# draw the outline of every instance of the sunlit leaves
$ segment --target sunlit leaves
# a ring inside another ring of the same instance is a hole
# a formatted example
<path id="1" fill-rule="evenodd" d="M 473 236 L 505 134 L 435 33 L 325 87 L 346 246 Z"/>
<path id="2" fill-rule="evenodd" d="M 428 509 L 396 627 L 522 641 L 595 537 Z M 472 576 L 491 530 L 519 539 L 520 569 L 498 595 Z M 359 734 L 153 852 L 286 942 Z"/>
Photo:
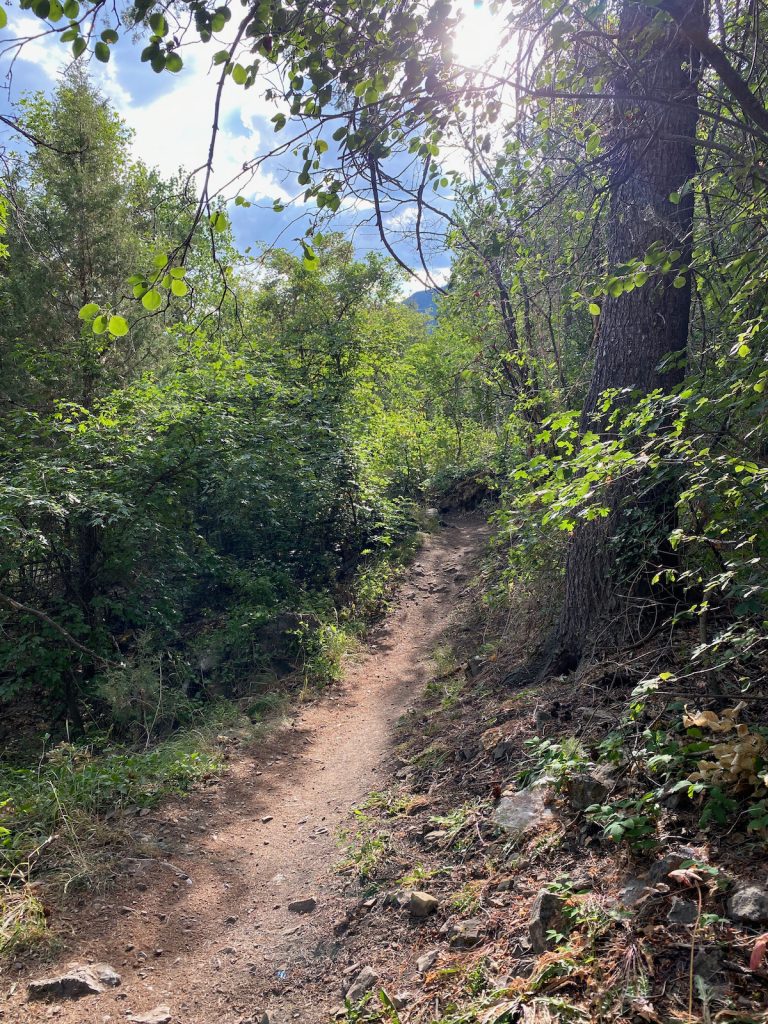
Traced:
<path id="1" fill-rule="evenodd" d="M 98 313 L 100 308 L 98 304 L 92 302 L 84 304 L 79 311 L 78 315 L 81 320 L 91 321 Z"/>
<path id="2" fill-rule="evenodd" d="M 209 221 L 210 225 L 214 232 L 221 233 L 225 232 L 229 225 L 229 221 L 225 212 L 221 210 L 217 210 L 211 215 Z"/>
<path id="3" fill-rule="evenodd" d="M 159 291 L 155 288 L 152 288 L 145 292 L 141 299 L 141 302 L 145 309 L 151 312 L 158 310 L 162 304 L 162 297 Z"/>
<path id="4" fill-rule="evenodd" d="M 126 320 L 122 316 L 114 315 L 109 318 L 108 327 L 109 333 L 115 337 L 121 337 L 127 334 L 129 330 L 129 326 Z"/>
<path id="5" fill-rule="evenodd" d="M 300 242 L 303 253 L 303 265 L 306 270 L 313 272 L 319 268 L 320 263 L 316 252 L 303 238 Z"/>
<path id="6" fill-rule="evenodd" d="M 158 11 L 150 16 L 149 21 L 150 28 L 151 28 L 154 35 L 164 37 L 168 32 L 168 26 L 165 18 L 163 14 Z"/>

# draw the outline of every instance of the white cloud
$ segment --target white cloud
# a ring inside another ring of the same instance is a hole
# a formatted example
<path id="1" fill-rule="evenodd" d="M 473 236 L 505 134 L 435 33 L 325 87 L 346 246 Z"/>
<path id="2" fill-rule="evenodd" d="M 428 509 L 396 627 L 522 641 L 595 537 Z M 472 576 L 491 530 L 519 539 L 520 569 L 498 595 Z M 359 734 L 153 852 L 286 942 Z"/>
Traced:
<path id="1" fill-rule="evenodd" d="M 207 161 L 213 117 L 218 70 L 210 70 L 211 47 L 190 47 L 183 51 L 185 66 L 177 76 L 166 74 L 157 77 L 147 64 L 140 65 L 149 85 L 157 86 L 157 96 L 139 103 L 121 81 L 122 61 L 138 60 L 138 54 L 127 47 L 113 49 L 111 61 L 104 66 L 92 60 L 90 70 L 98 86 L 135 133 L 133 155 L 169 177 L 181 167 L 190 172 Z M 222 188 L 242 172 L 244 163 L 258 156 L 263 138 L 257 126 L 258 120 L 272 117 L 277 108 L 266 102 L 256 89 L 245 90 L 228 81 L 222 96 L 211 191 Z M 19 60 L 31 63 L 53 83 L 71 61 L 69 51 L 50 36 L 39 38 L 41 24 L 36 18 L 15 18 L 12 27 L 16 37 L 31 37 L 21 50 Z M 290 196 L 273 173 L 259 168 L 236 188 L 248 199 L 289 200 Z M 240 124 L 242 132 L 232 125 Z"/>
<path id="2" fill-rule="evenodd" d="M 442 287 L 446 285 L 449 279 L 452 268 L 449 266 L 431 267 L 431 276 L 434 282 L 437 286 Z"/>
<path id="3" fill-rule="evenodd" d="M 207 161 L 214 111 L 217 73 L 209 69 L 211 49 L 199 49 L 185 52 L 185 66 L 174 80 L 172 90 L 168 91 L 168 76 L 164 76 L 165 90 L 147 105 L 118 105 L 118 109 L 135 131 L 135 155 L 169 175 L 182 166 L 190 172 Z M 213 190 L 220 189 L 242 172 L 244 164 L 259 155 L 263 137 L 256 126 L 259 119 L 271 117 L 276 108 L 267 104 L 255 89 L 246 91 L 229 81 L 223 91 L 214 159 Z M 242 178 L 242 192 L 246 199 L 270 198 L 290 198 L 272 174 L 258 168 L 252 177 Z M 242 133 L 232 127 L 233 122 L 242 126 Z"/>
<path id="4" fill-rule="evenodd" d="M 397 231 L 408 231 L 415 227 L 418 217 L 418 209 L 414 206 L 407 206 L 395 214 L 389 215 L 384 222 L 385 227 L 390 230 Z"/>

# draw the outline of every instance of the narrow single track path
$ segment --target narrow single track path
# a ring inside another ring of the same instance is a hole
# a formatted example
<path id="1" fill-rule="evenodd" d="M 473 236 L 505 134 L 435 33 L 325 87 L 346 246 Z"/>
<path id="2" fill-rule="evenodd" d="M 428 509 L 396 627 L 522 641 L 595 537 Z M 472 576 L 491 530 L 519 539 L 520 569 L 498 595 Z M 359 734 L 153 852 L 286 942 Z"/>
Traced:
<path id="1" fill-rule="evenodd" d="M 142 856 L 126 863 L 127 876 L 104 896 L 86 894 L 66 907 L 66 918 L 53 922 L 66 936 L 66 951 L 57 964 L 33 971 L 45 975 L 89 959 L 110 964 L 123 976 L 120 988 L 53 1006 L 25 1001 L 27 973 L 2 979 L 6 1000 L 0 1000 L 1 1024 L 54 1019 L 62 1024 L 109 1024 L 166 1004 L 175 1024 L 260 1024 L 266 1011 L 271 1024 L 320 1024 L 340 1002 L 340 982 L 348 965 L 332 924 L 343 915 L 345 879 L 339 876 L 339 830 L 350 826 L 351 810 L 371 792 L 393 783 L 393 726 L 431 677 L 433 650 L 450 627 L 460 622 L 468 602 L 467 583 L 488 532 L 481 518 L 468 517 L 456 520 L 428 541 L 402 584 L 391 612 L 355 658 L 349 660 L 342 682 L 314 704 L 298 710 L 292 720 L 257 748 L 237 749 L 226 776 L 215 785 L 135 819 Z M 292 900 L 315 897 L 317 910 L 300 915 L 287 909 Z"/>

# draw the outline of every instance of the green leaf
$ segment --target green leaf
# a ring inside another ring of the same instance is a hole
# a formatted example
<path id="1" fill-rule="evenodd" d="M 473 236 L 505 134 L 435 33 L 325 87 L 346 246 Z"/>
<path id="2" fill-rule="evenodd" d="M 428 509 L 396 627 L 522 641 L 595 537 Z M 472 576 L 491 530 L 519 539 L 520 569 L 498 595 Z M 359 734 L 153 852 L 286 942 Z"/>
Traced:
<path id="1" fill-rule="evenodd" d="M 225 231 L 227 229 L 228 223 L 226 215 L 221 211 L 217 211 L 210 217 L 210 223 L 213 230 L 220 233 Z"/>
<path id="2" fill-rule="evenodd" d="M 596 303 L 593 302 L 589 304 L 589 312 L 592 316 L 596 316 L 600 315 L 601 311 L 601 307 Z"/>
<path id="3" fill-rule="evenodd" d="M 675 277 L 672 283 L 674 288 L 679 289 L 683 288 L 687 284 L 685 276 L 679 275 Z"/>
<path id="4" fill-rule="evenodd" d="M 0 6 L 0 29 L 5 28 L 7 24 L 7 14 L 4 8 Z"/>
<path id="5" fill-rule="evenodd" d="M 99 312 L 100 308 L 98 304 L 91 302 L 81 307 L 78 314 L 78 317 L 83 320 L 92 320 Z"/>
<path id="6" fill-rule="evenodd" d="M 246 69 L 240 64 L 238 63 L 234 65 L 232 72 L 232 77 L 237 85 L 244 85 L 248 77 Z"/>
<path id="7" fill-rule="evenodd" d="M 164 36 L 168 33 L 168 28 L 166 20 L 162 13 L 157 12 L 149 17 L 149 25 L 155 35 Z"/>
<path id="8" fill-rule="evenodd" d="M 178 267 L 172 267 L 170 270 L 170 274 L 173 279 L 181 279 L 185 276 L 186 272 L 186 268 L 180 266 Z"/>
<path id="9" fill-rule="evenodd" d="M 64 15 L 69 19 L 73 20 L 77 18 L 79 13 L 80 8 L 78 0 L 66 0 L 62 7 Z"/>
<path id="10" fill-rule="evenodd" d="M 182 70 L 183 66 L 183 61 L 179 54 L 175 52 L 169 52 L 165 59 L 165 69 L 175 74 Z"/>
<path id="11" fill-rule="evenodd" d="M 741 344 L 738 350 L 738 356 L 741 358 L 745 358 L 749 355 L 751 350 L 749 346 L 745 344 Z"/>
<path id="12" fill-rule="evenodd" d="M 173 294 L 178 297 L 183 297 L 188 293 L 189 289 L 186 283 L 182 280 L 178 279 L 174 279 L 171 283 L 171 290 Z"/>
<path id="13" fill-rule="evenodd" d="M 110 59 L 111 54 L 109 46 L 104 41 L 97 41 L 94 47 L 94 54 L 97 59 L 98 60 L 103 63 L 107 63 Z"/>
<path id="14" fill-rule="evenodd" d="M 679 204 L 681 200 L 681 196 L 680 192 L 672 192 L 668 198 L 670 203 L 674 205 Z"/>
<path id="15" fill-rule="evenodd" d="M 147 310 L 152 312 L 157 310 L 162 305 L 162 295 L 155 289 L 151 289 L 145 293 L 141 300 L 143 305 Z"/>
<path id="16" fill-rule="evenodd" d="M 109 333 L 116 337 L 121 337 L 127 334 L 129 330 L 129 326 L 127 322 L 122 316 L 115 315 L 110 317 L 108 325 Z"/>
<path id="17" fill-rule="evenodd" d="M 601 136 L 597 133 L 595 133 L 590 136 L 586 146 L 586 151 L 587 155 L 593 155 L 600 149 L 601 143 Z"/>
<path id="18" fill-rule="evenodd" d="M 320 156 L 328 150 L 328 144 L 325 140 L 321 139 L 317 139 L 315 142 L 315 150 Z"/>
<path id="19" fill-rule="evenodd" d="M 92 323 L 92 327 L 93 333 L 99 335 L 105 333 L 107 329 L 109 320 L 105 314 L 101 314 L 94 319 Z"/>
<path id="20" fill-rule="evenodd" d="M 116 30 L 112 29 L 105 29 L 101 34 L 101 38 L 105 43 L 110 44 L 114 44 L 118 42 L 118 34 Z"/>

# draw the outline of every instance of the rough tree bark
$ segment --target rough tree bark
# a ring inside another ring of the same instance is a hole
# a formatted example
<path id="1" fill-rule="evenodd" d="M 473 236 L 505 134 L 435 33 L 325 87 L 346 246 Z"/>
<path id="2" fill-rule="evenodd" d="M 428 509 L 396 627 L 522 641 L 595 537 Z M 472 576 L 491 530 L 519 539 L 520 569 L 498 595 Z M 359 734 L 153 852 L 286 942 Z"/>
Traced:
<path id="1" fill-rule="evenodd" d="M 695 138 L 698 114 L 698 55 L 676 23 L 653 7 L 626 2 L 621 15 L 616 51 L 620 66 L 611 85 L 614 96 L 610 214 L 608 222 L 607 253 L 609 270 L 634 257 L 641 258 L 653 243 L 683 252 L 678 267 L 686 266 L 690 255 L 694 197 L 689 190 L 676 205 L 668 197 L 680 191 L 696 170 Z M 582 427 L 602 428 L 597 411 L 601 395 L 608 389 L 628 389 L 642 395 L 657 388 L 668 389 L 679 383 L 684 374 L 691 296 L 690 275 L 682 288 L 673 287 L 675 271 L 603 303 L 591 378 L 582 414 Z M 597 624 L 604 618 L 615 581 L 616 550 L 613 541 L 620 514 L 642 489 L 637 481 L 635 488 L 616 484 L 608 497 L 609 517 L 579 526 L 572 536 L 567 555 L 564 605 L 558 626 L 527 674 L 558 673 L 575 669 Z M 673 513 L 675 496 L 658 487 L 641 499 L 660 520 Z M 706 26 L 701 0 L 683 0 L 688 20 L 695 16 Z"/>

